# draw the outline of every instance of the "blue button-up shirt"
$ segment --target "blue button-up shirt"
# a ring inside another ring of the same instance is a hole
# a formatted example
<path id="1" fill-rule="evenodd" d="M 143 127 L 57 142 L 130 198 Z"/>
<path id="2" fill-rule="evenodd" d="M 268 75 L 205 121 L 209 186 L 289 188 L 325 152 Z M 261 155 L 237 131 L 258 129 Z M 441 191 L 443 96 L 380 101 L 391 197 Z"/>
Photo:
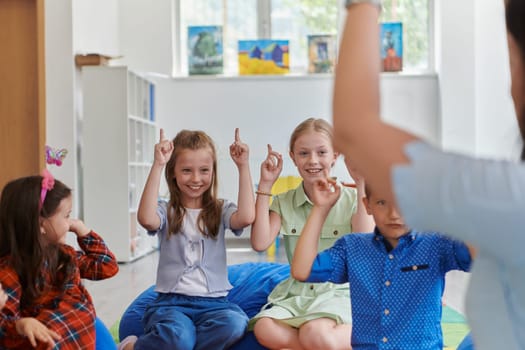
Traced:
<path id="1" fill-rule="evenodd" d="M 355 350 L 368 349 L 402 349 L 407 350 L 442 349 L 443 345 L 441 327 L 442 303 L 441 299 L 444 289 L 446 272 L 455 269 L 467 271 L 470 267 L 471 259 L 468 249 L 464 243 L 447 238 L 440 234 L 410 232 L 400 238 L 397 246 L 390 251 L 381 235 L 376 229 L 375 233 L 347 235 L 338 240 L 333 247 L 320 253 L 314 262 L 309 279 L 310 282 L 330 281 L 337 283 L 350 282 L 353 324 L 352 335 L 352 345 Z"/>
<path id="2" fill-rule="evenodd" d="M 525 255 L 523 251 L 525 240 L 525 165 L 521 163 L 474 158 L 440 151 L 423 142 L 408 143 L 405 152 L 411 163 L 393 168 L 393 180 L 396 197 L 404 218 L 411 227 L 427 230 L 438 230 L 450 236 L 473 244 L 477 251 L 466 299 L 467 319 L 471 328 L 477 350 L 491 350 L 496 349 L 525 350 Z"/>

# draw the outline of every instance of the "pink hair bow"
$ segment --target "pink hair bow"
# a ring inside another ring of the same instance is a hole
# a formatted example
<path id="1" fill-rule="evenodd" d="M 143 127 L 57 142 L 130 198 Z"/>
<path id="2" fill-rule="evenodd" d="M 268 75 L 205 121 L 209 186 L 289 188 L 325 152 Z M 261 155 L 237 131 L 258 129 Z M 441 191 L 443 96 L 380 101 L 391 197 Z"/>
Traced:
<path id="1" fill-rule="evenodd" d="M 40 209 L 42 208 L 48 191 L 52 189 L 53 189 L 55 181 L 53 175 L 46 169 L 45 168 L 42 172 L 41 176 L 43 177 L 41 186 L 40 203 Z"/>

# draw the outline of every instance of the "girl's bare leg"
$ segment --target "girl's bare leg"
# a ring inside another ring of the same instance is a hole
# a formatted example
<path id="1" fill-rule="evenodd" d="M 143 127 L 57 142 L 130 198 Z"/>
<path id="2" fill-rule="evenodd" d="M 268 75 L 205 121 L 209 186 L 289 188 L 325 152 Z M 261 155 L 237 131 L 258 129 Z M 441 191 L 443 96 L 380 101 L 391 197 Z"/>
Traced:
<path id="1" fill-rule="evenodd" d="M 294 350 L 306 350 L 300 345 L 299 338 L 299 333 L 297 329 L 271 318 L 265 317 L 257 321 L 254 327 L 254 334 L 260 344 L 270 349 L 279 350 L 285 349 Z"/>
<path id="2" fill-rule="evenodd" d="M 323 349 L 324 350 L 351 350 L 351 332 L 352 330 L 351 325 L 347 324 L 338 325 L 334 320 L 326 318 L 321 318 L 303 324 L 299 329 L 299 340 L 305 350 Z"/>

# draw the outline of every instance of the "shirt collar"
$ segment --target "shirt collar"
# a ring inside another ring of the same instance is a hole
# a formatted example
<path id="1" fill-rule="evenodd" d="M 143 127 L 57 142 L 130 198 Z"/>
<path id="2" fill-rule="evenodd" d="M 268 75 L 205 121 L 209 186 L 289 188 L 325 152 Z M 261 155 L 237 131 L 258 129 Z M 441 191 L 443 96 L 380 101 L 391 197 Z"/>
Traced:
<path id="1" fill-rule="evenodd" d="M 379 242 L 383 243 L 388 252 L 392 250 L 390 243 L 386 240 L 382 234 L 376 226 L 374 229 L 374 241 L 379 243 Z M 415 240 L 417 234 L 415 231 L 411 230 L 399 238 L 398 247 L 401 245 L 405 245 Z"/>
<path id="2" fill-rule="evenodd" d="M 301 182 L 297 188 L 296 187 L 294 203 L 296 207 L 300 207 L 304 205 L 305 203 L 309 203 L 310 205 L 314 205 L 313 204 L 307 196 L 304 189 L 304 182 Z"/>

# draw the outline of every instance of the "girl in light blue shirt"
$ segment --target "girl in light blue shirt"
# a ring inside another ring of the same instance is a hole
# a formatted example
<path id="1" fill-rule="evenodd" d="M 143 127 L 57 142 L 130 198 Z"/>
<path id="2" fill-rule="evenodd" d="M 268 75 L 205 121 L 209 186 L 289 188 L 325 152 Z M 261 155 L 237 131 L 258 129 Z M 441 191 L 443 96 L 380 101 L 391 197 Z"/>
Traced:
<path id="1" fill-rule="evenodd" d="M 156 285 L 157 298 L 147 308 L 143 318 L 144 334 L 139 337 L 129 335 L 119 345 L 118 350 L 154 350 L 167 349 L 190 350 L 227 349 L 244 335 L 248 320 L 246 315 L 239 306 L 232 303 L 226 297 L 232 287 L 228 280 L 225 241 L 225 230 L 230 229 L 237 235 L 255 219 L 255 206 L 248 160 L 248 146 L 241 142 L 237 128 L 234 142 L 230 147 L 230 154 L 239 171 L 239 183 L 238 206 L 228 201 L 217 198 L 217 157 L 213 142 L 207 134 L 201 131 L 181 130 L 173 140 L 166 140 L 161 128 L 160 141 L 155 147 L 154 161 L 141 198 L 138 211 L 138 221 L 148 232 L 159 236 L 159 260 Z M 161 175 L 163 167 L 171 198 L 168 203 L 157 203 Z"/>

